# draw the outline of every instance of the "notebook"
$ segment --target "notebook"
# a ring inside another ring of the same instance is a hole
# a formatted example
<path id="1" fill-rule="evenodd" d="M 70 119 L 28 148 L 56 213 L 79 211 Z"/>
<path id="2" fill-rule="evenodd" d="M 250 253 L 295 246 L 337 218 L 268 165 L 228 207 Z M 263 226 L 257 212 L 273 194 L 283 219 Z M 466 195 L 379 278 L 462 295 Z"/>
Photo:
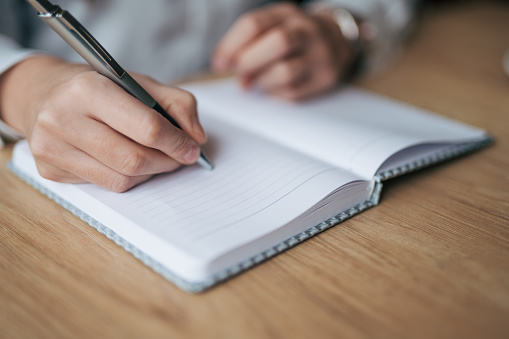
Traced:
<path id="1" fill-rule="evenodd" d="M 179 287 L 190 292 L 199 292 L 252 267 L 341 222 L 377 204 L 384 180 L 469 152 L 490 143 L 492 138 L 484 131 L 354 87 L 347 87 L 320 98 L 302 103 L 291 103 L 272 98 L 256 91 L 244 92 L 230 79 L 191 84 L 184 87 L 196 95 L 201 120 L 210 139 L 203 149 L 216 167 L 211 172 L 196 165 L 183 167 L 175 172 L 158 175 L 124 193 L 115 193 L 91 184 L 61 184 L 44 179 L 39 175 L 26 140 L 16 144 L 9 166 L 14 173 L 83 220 Z"/>

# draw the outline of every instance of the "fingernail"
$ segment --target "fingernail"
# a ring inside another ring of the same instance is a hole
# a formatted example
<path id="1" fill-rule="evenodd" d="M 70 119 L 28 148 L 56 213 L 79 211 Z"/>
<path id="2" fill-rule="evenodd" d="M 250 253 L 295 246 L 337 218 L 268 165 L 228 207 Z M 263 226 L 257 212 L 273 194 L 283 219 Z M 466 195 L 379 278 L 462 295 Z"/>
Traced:
<path id="1" fill-rule="evenodd" d="M 206 138 L 207 137 L 205 132 L 203 128 L 197 118 L 193 118 L 192 125 L 195 132 L 200 134 Z"/>
<path id="2" fill-rule="evenodd" d="M 196 162 L 200 154 L 200 150 L 198 146 L 197 145 L 193 145 L 189 151 L 184 155 L 184 161 L 187 163 L 192 163 Z"/>

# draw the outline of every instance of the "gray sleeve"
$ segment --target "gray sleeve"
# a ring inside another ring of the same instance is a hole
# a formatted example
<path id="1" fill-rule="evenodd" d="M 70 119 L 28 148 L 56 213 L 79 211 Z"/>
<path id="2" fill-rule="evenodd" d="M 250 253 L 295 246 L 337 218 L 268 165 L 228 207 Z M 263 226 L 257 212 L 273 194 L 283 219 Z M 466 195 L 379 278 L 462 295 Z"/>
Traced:
<path id="1" fill-rule="evenodd" d="M 26 1 L 14 0 L 0 0 L 0 12 L 2 15 L 2 20 L 0 20 L 0 75 L 14 65 L 30 56 L 41 52 L 26 47 L 29 45 L 31 24 L 32 22 L 27 15 Z M 0 120 L 0 148 L 3 147 L 3 141 L 19 140 L 22 136 L 17 132 Z"/>
<path id="2" fill-rule="evenodd" d="M 2 18 L 0 21 L 0 74 L 8 69 L 34 52 L 29 47 L 33 35 L 34 23 L 38 20 L 36 14 L 35 16 L 27 1 L 17 0 L 0 0 L 0 11 Z"/>

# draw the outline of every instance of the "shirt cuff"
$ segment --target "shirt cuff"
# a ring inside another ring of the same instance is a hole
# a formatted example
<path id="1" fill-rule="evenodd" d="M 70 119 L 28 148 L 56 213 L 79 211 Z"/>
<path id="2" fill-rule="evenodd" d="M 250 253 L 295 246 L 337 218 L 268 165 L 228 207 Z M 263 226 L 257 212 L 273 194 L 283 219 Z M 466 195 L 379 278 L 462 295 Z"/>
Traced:
<path id="1" fill-rule="evenodd" d="M 48 54 L 43 51 L 23 48 L 20 46 L 13 40 L 5 36 L 0 35 L 0 74 L 6 71 L 13 66 L 23 60 L 33 55 L 40 54 Z"/>
<path id="2" fill-rule="evenodd" d="M 0 119 L 0 148 L 4 148 L 5 142 L 12 142 L 17 141 L 23 138 L 23 135 L 9 126 L 4 122 Z"/>
<path id="3" fill-rule="evenodd" d="M 41 54 L 47 54 L 42 51 L 22 48 L 13 40 L 0 34 L 0 75 L 18 63 L 34 55 Z M 18 131 L 7 125 L 4 121 L 0 120 L 0 149 L 4 146 L 6 142 L 16 141 L 22 139 L 23 137 Z"/>

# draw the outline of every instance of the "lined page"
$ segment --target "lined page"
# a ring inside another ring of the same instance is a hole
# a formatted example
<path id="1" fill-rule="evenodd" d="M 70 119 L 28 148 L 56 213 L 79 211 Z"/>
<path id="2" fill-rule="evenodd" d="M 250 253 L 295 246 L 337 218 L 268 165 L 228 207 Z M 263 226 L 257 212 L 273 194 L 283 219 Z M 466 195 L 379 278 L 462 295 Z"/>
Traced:
<path id="1" fill-rule="evenodd" d="M 335 189 L 359 178 L 327 164 L 259 138 L 243 130 L 231 128 L 228 124 L 207 117 L 202 120 L 209 135 L 209 141 L 204 151 L 213 161 L 216 169 L 207 171 L 198 166 L 189 166 L 170 174 L 159 175 L 148 182 L 121 194 L 113 193 L 93 185 L 78 185 L 77 187 L 123 215 L 153 234 L 196 256 L 210 259 L 271 232 L 287 223 L 308 209 Z"/>
<path id="2" fill-rule="evenodd" d="M 291 103 L 276 99 L 255 91 L 242 91 L 234 80 L 229 80 L 191 84 L 184 86 L 197 97 L 203 115 L 210 114 L 252 131 L 264 137 L 303 153 L 342 168 L 356 172 L 366 178 L 371 178 L 386 159 L 400 150 L 413 145 L 433 142 L 452 143 L 485 138 L 484 131 L 466 125 L 360 89 L 348 87 L 310 101 Z"/>

